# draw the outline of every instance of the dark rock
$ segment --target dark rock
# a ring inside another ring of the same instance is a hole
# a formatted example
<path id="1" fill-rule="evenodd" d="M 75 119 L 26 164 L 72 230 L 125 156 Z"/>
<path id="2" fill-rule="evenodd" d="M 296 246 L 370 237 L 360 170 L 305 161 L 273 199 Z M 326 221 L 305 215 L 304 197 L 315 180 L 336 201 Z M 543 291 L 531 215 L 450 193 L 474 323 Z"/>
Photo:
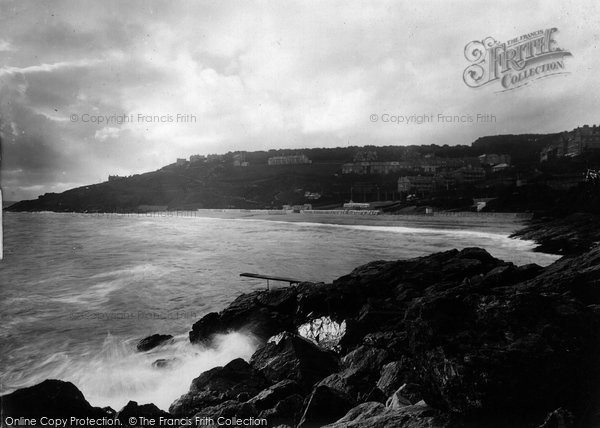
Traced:
<path id="1" fill-rule="evenodd" d="M 385 403 L 387 397 L 386 396 L 378 387 L 375 387 L 372 389 L 367 393 L 363 395 L 359 396 L 358 401 L 363 402 L 374 402 Z"/>
<path id="2" fill-rule="evenodd" d="M 346 333 L 340 343 L 340 353 L 346 355 L 339 364 L 336 356 L 291 333 L 282 334 L 278 342 L 267 344 L 256 352 L 250 363 L 269 380 L 249 401 L 260 406 L 259 413 L 274 416 L 276 407 L 291 397 L 299 397 L 312 390 L 304 411 L 305 423 L 319 424 L 321 396 L 330 395 L 340 402 L 383 401 L 405 384 L 393 408 L 346 426 L 417 427 L 449 426 L 443 411 L 470 427 L 538 426 L 549 412 L 560 407 L 570 409 L 578 427 L 594 426 L 590 421 L 600 410 L 600 365 L 600 247 L 576 257 L 564 258 L 545 268 L 534 265 L 517 266 L 496 259 L 484 250 L 471 248 L 460 251 L 452 250 L 408 260 L 371 262 L 327 285 L 303 284 L 278 294 L 258 292 L 243 296 L 223 312 L 205 317 L 193 328 L 199 341 L 219 331 L 244 327 L 247 319 L 263 337 L 284 331 L 294 331 L 300 325 L 323 316 L 346 323 Z M 264 389 L 270 384 L 286 380 L 298 382 L 299 391 L 290 394 L 280 385 L 275 399 L 267 398 L 275 393 Z M 224 397 L 210 393 L 211 400 L 198 399 L 203 406 L 223 403 Z M 296 425 L 289 413 L 282 419 L 271 419 L 288 425 Z M 246 400 L 243 391 L 227 399 Z M 422 397 L 429 406 L 413 404 Z M 324 408 L 324 417 L 335 410 Z M 267 401 L 260 405 L 259 396 Z"/>
<path id="3" fill-rule="evenodd" d="M 167 342 L 167 341 L 172 342 L 173 336 L 171 335 L 154 334 L 143 339 L 138 342 L 137 346 L 137 350 L 141 352 L 148 351 Z"/>
<path id="4" fill-rule="evenodd" d="M 338 369 L 338 360 L 334 353 L 321 349 L 310 341 L 292 333 L 285 333 L 277 343 L 271 342 L 258 349 L 252 357 L 250 363 L 253 367 L 260 371 L 272 382 L 277 382 L 287 379 L 294 380 L 304 387 L 310 389 L 314 383 Z"/>
<path id="5" fill-rule="evenodd" d="M 177 358 L 170 358 L 166 359 L 159 359 L 155 360 L 152 364 L 152 367 L 160 369 L 172 368 L 180 364 L 182 362 Z"/>
<path id="6" fill-rule="evenodd" d="M 320 385 L 315 388 L 308 400 L 306 407 L 303 413 L 302 418 L 298 427 L 301 428 L 318 428 L 335 421 L 347 413 L 356 403 L 347 395 L 337 390 L 324 385 Z"/>
<path id="7" fill-rule="evenodd" d="M 216 421 L 219 417 L 227 418 L 231 418 L 235 417 L 239 419 L 258 417 L 258 411 L 251 403 L 243 403 L 236 400 L 229 400 L 215 405 L 206 407 L 197 412 L 193 417 L 200 420 L 204 418 Z"/>
<path id="8" fill-rule="evenodd" d="M 273 408 L 262 411 L 259 415 L 260 418 L 265 418 L 270 426 L 284 424 L 292 426 L 296 426 L 300 420 L 304 402 L 304 397 L 299 394 L 292 394 L 278 402 Z"/>
<path id="9" fill-rule="evenodd" d="M 393 361 L 382 367 L 380 377 L 377 383 L 378 388 L 381 389 L 386 396 L 390 395 L 406 382 L 405 376 L 406 368 L 402 361 Z"/>
<path id="10" fill-rule="evenodd" d="M 373 379 L 378 377 L 381 369 L 388 358 L 388 353 L 383 349 L 363 345 L 344 356 L 341 360 L 341 366 L 344 370 L 352 372 L 356 376 L 360 376 Z"/>
<path id="11" fill-rule="evenodd" d="M 422 391 L 423 389 L 421 385 L 413 383 L 406 383 L 400 387 L 396 392 L 409 400 L 411 404 L 415 404 L 423 400 Z"/>
<path id="12" fill-rule="evenodd" d="M 103 407 L 102 410 L 110 417 L 116 416 L 117 412 L 112 408 L 108 406 L 107 407 Z"/>
<path id="13" fill-rule="evenodd" d="M 514 233 L 511 237 L 516 237 L 527 240 L 534 240 L 539 244 L 536 250 L 551 253 L 569 255 L 579 254 L 591 250 L 600 240 L 600 231 L 597 226 L 600 222 L 600 217 L 598 214 L 586 213 L 573 213 L 564 217 L 535 219 L 529 226 Z"/>
<path id="14" fill-rule="evenodd" d="M 39 418 L 45 416 L 52 418 L 59 417 L 91 417 L 96 418 L 109 417 L 110 413 L 100 408 L 91 406 L 80 391 L 71 383 L 58 380 L 46 380 L 34 386 L 17 390 L 0 398 L 3 419 L 8 416 L 15 417 Z"/>
<path id="15" fill-rule="evenodd" d="M 386 402 L 386 407 L 393 409 L 415 404 L 422 400 L 422 389 L 420 385 L 409 383 L 410 384 L 405 384 L 400 387 L 390 396 Z"/>
<path id="16" fill-rule="evenodd" d="M 220 404 L 226 401 L 232 400 L 244 393 L 253 396 L 257 394 L 269 385 L 267 379 L 259 372 L 242 359 L 238 358 L 232 361 L 223 367 L 217 367 L 203 373 L 192 382 L 189 392 L 178 399 L 170 405 L 169 412 L 174 415 L 193 415 L 203 408 Z"/>
<path id="17" fill-rule="evenodd" d="M 278 402 L 287 397 L 301 392 L 301 388 L 299 384 L 293 380 L 285 379 L 275 384 L 264 390 L 249 400 L 250 403 L 254 404 L 257 409 L 262 410 L 274 407 Z"/>
<path id="18" fill-rule="evenodd" d="M 319 385 L 327 386 L 342 392 L 360 402 L 365 401 L 384 401 L 386 397 L 382 392 L 378 394 L 379 389 L 376 386 L 381 368 L 386 360 L 388 355 L 386 351 L 378 348 L 362 345 L 342 358 L 341 363 L 341 371 L 328 376 L 319 383 Z"/>
<path id="19" fill-rule="evenodd" d="M 360 404 L 352 409 L 343 417 L 335 422 L 333 425 L 343 426 L 343 424 L 348 424 L 352 423 L 356 424 L 360 422 L 382 414 L 386 411 L 386 407 L 382 404 L 378 402 L 366 402 Z"/>
<path id="20" fill-rule="evenodd" d="M 598 286 L 600 279 L 600 246 L 591 251 L 576 257 L 563 257 L 543 270 L 543 272 L 524 284 L 529 289 L 534 289 L 548 293 L 556 293 L 561 294 L 568 291 L 580 301 L 587 305 L 594 304 L 600 304 L 600 286 Z"/>
<path id="21" fill-rule="evenodd" d="M 498 287 L 479 292 L 465 287 L 455 287 L 442 292 L 431 293 L 414 301 L 407 311 L 405 328 L 410 332 L 410 351 L 423 387 L 423 397 L 431 405 L 464 415 L 487 415 L 492 419 L 506 413 L 506 408 L 514 420 L 530 419 L 560 406 L 576 408 L 578 403 L 589 402 L 598 374 L 595 361 L 599 359 L 600 321 L 596 314 L 569 293 L 589 286 L 590 293 L 581 293 L 582 298 L 591 298 L 593 285 L 598 283 L 600 268 L 591 261 L 600 261 L 599 255 L 589 254 L 568 262 L 559 261 L 531 280 L 511 286 Z M 548 275 L 549 270 L 553 272 L 553 278 L 563 277 L 562 284 L 552 283 Z M 570 285 L 578 277 L 578 284 Z"/>
<path id="22" fill-rule="evenodd" d="M 189 334 L 190 342 L 195 343 L 210 343 L 212 338 L 216 334 L 222 334 L 232 331 L 247 331 L 265 341 L 270 337 L 282 331 L 295 331 L 294 316 L 297 304 L 296 300 L 297 292 L 295 287 L 287 287 L 253 292 L 241 295 L 220 313 L 210 313 L 194 324 Z"/>
<path id="23" fill-rule="evenodd" d="M 376 405 L 371 405 L 367 406 L 368 403 L 364 403 L 362 408 L 352 409 L 343 419 L 322 428 L 362 428 L 366 427 L 373 428 L 457 428 L 457 425 L 451 423 L 448 417 L 431 408 L 424 403 L 420 403 L 416 405 L 408 406 L 398 409 L 383 409 Z"/>
<path id="24" fill-rule="evenodd" d="M 129 424 L 131 418 L 133 417 L 137 419 L 143 417 L 154 421 L 155 425 L 158 426 L 160 417 L 169 418 L 170 414 L 161 410 L 153 404 L 138 405 L 138 403 L 134 401 L 129 401 L 127 405 L 121 410 L 120 410 L 116 416 L 123 426 L 138 426 Z"/>
<path id="25" fill-rule="evenodd" d="M 238 394 L 235 399 L 236 400 L 240 402 L 244 402 L 248 401 L 251 397 L 249 393 L 247 392 L 243 392 L 239 394 Z"/>
<path id="26" fill-rule="evenodd" d="M 386 402 L 386 408 L 393 409 L 399 409 L 408 406 L 412 405 L 412 403 L 406 398 L 401 395 L 399 391 L 396 391 Z"/>
<path id="27" fill-rule="evenodd" d="M 559 408 L 550 413 L 547 417 L 543 424 L 537 428 L 573 428 L 575 425 L 575 419 L 572 413 L 562 408 Z"/>

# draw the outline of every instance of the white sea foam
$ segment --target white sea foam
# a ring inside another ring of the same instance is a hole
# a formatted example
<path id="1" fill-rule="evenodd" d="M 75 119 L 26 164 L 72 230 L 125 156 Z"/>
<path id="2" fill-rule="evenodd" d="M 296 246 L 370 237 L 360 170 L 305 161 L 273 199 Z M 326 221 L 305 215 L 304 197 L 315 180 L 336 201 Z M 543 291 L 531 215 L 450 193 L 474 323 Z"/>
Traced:
<path id="1" fill-rule="evenodd" d="M 28 384 L 34 384 L 49 378 L 59 379 L 72 382 L 81 390 L 88 401 L 95 406 L 109 406 L 118 411 L 130 400 L 136 401 L 140 404 L 153 403 L 165 411 L 173 401 L 188 391 L 192 380 L 205 371 L 217 366 L 221 366 L 236 358 L 243 358 L 248 360 L 257 347 L 257 340 L 250 335 L 233 332 L 215 337 L 215 346 L 210 348 L 190 344 L 186 336 L 176 337 L 174 342 L 142 353 L 135 350 L 134 341 L 124 342 L 111 335 L 107 336 L 101 349 L 89 349 L 82 355 L 70 356 L 63 352 L 53 354 L 42 361 L 35 367 L 36 377 L 29 380 Z M 159 359 L 171 360 L 168 366 L 164 368 L 153 367 L 152 363 Z"/>

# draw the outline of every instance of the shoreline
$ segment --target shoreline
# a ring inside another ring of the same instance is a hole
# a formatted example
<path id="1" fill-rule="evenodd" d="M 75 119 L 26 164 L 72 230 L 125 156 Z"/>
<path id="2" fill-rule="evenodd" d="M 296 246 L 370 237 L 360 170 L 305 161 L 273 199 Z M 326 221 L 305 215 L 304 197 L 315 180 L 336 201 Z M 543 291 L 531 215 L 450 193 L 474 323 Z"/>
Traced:
<path id="1" fill-rule="evenodd" d="M 594 340 L 600 333 L 600 312 L 596 309 L 600 295 L 593 291 L 600 274 L 600 248 L 574 258 L 563 258 L 546 268 L 535 265 L 518 266 L 495 258 L 481 248 L 443 251 L 407 260 L 369 262 L 330 283 L 308 283 L 241 294 L 221 311 L 207 314 L 194 323 L 189 334 L 189 342 L 210 348 L 216 335 L 229 331 L 244 331 L 262 342 L 248 361 L 239 358 L 204 372 L 192 381 L 189 392 L 174 401 L 166 412 L 152 404 L 129 402 L 122 410 L 92 407 L 78 389 L 69 382 L 52 380 L 2 396 L 7 416 L 70 416 L 76 407 L 79 414 L 120 420 L 125 427 L 132 416 L 165 421 L 177 418 L 216 417 L 225 414 L 268 421 L 270 426 L 307 427 L 396 426 L 401 419 L 405 428 L 428 426 L 443 428 L 470 426 L 541 426 L 547 420 L 570 418 L 584 424 L 599 422 L 580 403 L 590 403 L 597 392 L 594 379 L 600 379 L 596 364 L 600 351 Z M 158 347 L 172 336 L 154 335 L 141 340 L 138 349 L 143 342 Z M 319 320 L 319 329 L 305 327 Z M 552 363 L 549 367 L 538 363 L 541 358 Z"/>
<path id="2" fill-rule="evenodd" d="M 468 228 L 474 230 L 500 229 L 504 232 L 511 234 L 526 226 L 534 215 L 530 213 L 491 213 L 461 212 L 436 212 L 430 215 L 424 214 L 362 214 L 358 211 L 343 213 L 343 210 L 324 210 L 321 214 L 317 209 L 307 213 L 302 212 L 298 213 L 281 210 L 208 209 L 184 211 L 168 211 L 141 213 L 92 213 L 41 211 L 23 211 L 18 213 L 45 214 L 63 214 L 108 217 L 114 216 L 123 217 L 167 217 L 206 218 L 240 220 L 260 220 L 293 223 L 305 223 L 355 226 L 412 227 L 422 225 L 426 225 L 430 228 L 451 230 Z"/>

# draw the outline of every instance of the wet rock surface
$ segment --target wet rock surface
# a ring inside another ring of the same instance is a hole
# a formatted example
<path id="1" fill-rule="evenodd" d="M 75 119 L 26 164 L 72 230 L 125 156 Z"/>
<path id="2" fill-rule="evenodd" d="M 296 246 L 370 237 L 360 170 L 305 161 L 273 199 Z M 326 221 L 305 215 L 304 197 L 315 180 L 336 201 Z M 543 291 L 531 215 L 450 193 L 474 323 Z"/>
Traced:
<path id="1" fill-rule="evenodd" d="M 313 343 L 293 333 L 286 333 L 276 342 L 270 342 L 257 350 L 252 357 L 250 363 L 253 367 L 261 372 L 272 382 L 277 382 L 288 379 L 295 381 L 306 389 L 310 389 L 315 382 L 336 371 L 339 365 L 339 358 L 332 352 L 321 349 Z"/>
<path id="2" fill-rule="evenodd" d="M 208 370 L 192 381 L 189 392 L 178 399 L 169 407 L 169 412 L 174 415 L 183 415 L 190 416 L 207 407 L 218 405 L 226 401 L 233 400 L 242 394 L 252 398 L 270 384 L 265 376 L 242 359 L 238 358 L 222 367 L 218 367 Z"/>
<path id="3" fill-rule="evenodd" d="M 537 251 L 566 255 L 574 255 L 588 251 L 600 243 L 600 230 L 597 226 L 600 222 L 600 215 L 592 213 L 582 212 L 578 212 L 562 217 L 549 217 L 532 220 L 528 226 L 514 233 L 512 237 L 529 240 L 535 240 L 538 244 Z"/>
<path id="4" fill-rule="evenodd" d="M 232 330 L 253 332 L 263 343 L 248 362 L 240 359 L 202 373 L 193 381 L 189 391 L 170 406 L 169 413 L 178 416 L 243 415 L 266 418 L 271 426 L 392 427 L 466 427 L 563 427 L 583 428 L 600 426 L 600 368 L 600 248 L 576 256 L 566 257 L 545 268 L 534 265 L 518 266 L 496 259 L 480 248 L 451 250 L 409 260 L 372 262 L 329 284 L 304 283 L 294 287 L 253 292 L 239 297 L 223 311 L 206 316 L 193 325 L 189 340 L 208 345 L 214 335 Z M 335 353 L 297 335 L 298 327 L 322 316 L 346 324 L 345 334 Z"/>
<path id="5" fill-rule="evenodd" d="M 146 404 L 140 405 L 134 401 L 129 401 L 127 405 L 117 413 L 116 417 L 120 422 L 122 426 L 137 426 L 137 424 L 131 424 L 132 421 L 139 421 L 141 417 L 153 420 L 159 420 L 160 417 L 167 418 L 171 416 L 169 413 L 161 410 L 153 404 Z"/>
<path id="6" fill-rule="evenodd" d="M 139 341 L 136 347 L 139 352 L 145 352 L 153 349 L 164 344 L 173 341 L 173 335 L 154 334 L 143 339 Z"/>

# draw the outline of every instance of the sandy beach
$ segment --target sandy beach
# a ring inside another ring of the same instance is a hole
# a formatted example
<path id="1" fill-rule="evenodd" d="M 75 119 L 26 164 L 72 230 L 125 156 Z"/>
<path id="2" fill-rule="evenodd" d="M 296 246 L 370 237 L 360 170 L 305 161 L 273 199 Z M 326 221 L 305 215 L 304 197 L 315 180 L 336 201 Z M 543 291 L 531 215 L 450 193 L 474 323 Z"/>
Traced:
<path id="1" fill-rule="evenodd" d="M 525 226 L 526 222 L 531 218 L 531 214 L 515 213 L 486 213 L 464 212 L 442 212 L 431 215 L 398 215 L 386 214 L 372 215 L 350 214 L 331 214 L 326 211 L 322 213 L 294 213 L 282 211 L 258 210 L 214 210 L 208 209 L 181 213 L 179 215 L 212 218 L 276 221 L 302 223 L 310 223 L 340 225 L 355 225 L 381 227 L 394 227 L 448 229 L 465 229 L 477 231 L 491 231 L 509 234 Z"/>

